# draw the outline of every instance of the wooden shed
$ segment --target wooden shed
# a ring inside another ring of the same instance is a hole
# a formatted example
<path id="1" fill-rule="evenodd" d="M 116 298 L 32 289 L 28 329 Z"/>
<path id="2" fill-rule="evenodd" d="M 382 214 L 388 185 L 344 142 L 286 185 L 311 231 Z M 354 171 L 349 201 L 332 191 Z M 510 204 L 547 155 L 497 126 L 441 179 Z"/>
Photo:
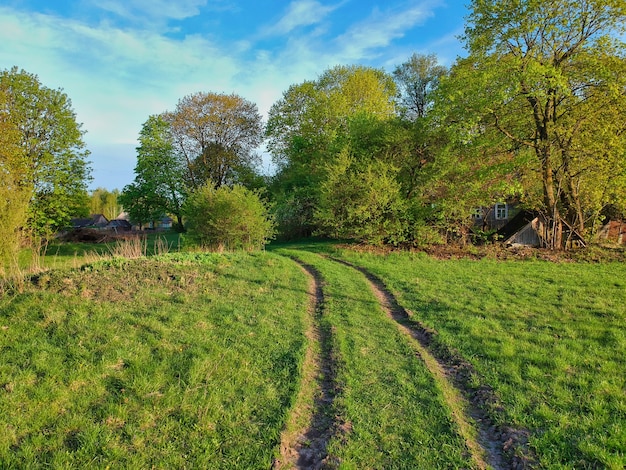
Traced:
<path id="1" fill-rule="evenodd" d="M 626 222 L 619 220 L 611 220 L 602 227 L 597 236 L 598 240 L 605 240 L 622 245 L 626 245 Z"/>

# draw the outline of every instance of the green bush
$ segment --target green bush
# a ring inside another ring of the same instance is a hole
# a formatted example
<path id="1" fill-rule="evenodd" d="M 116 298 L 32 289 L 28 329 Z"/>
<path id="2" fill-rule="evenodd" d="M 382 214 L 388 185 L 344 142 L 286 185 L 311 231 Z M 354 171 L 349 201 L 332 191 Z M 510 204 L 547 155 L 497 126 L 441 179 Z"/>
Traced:
<path id="1" fill-rule="evenodd" d="M 186 203 L 184 210 L 187 230 L 186 239 L 190 244 L 217 251 L 242 249 L 250 251 L 261 249 L 274 236 L 274 222 L 266 206 L 257 193 L 251 191 L 241 186 L 236 185 L 231 188 L 223 186 L 216 189 L 211 185 L 205 185 L 192 194 Z"/>
<path id="2" fill-rule="evenodd" d="M 383 162 L 375 161 L 359 165 L 354 158 L 345 154 L 340 155 L 335 163 L 328 168 L 328 179 L 322 184 L 320 206 L 316 214 L 316 220 L 321 228 L 319 233 L 336 238 L 345 238 L 376 245 L 387 243 L 395 245 L 405 242 L 409 228 L 406 203 L 402 197 L 400 187 L 395 177 L 397 170 Z"/>

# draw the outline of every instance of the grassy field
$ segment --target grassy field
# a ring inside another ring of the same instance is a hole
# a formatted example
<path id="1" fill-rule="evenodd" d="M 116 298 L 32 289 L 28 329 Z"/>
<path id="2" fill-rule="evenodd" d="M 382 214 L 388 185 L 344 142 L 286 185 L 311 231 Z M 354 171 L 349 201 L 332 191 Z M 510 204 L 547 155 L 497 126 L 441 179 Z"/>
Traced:
<path id="1" fill-rule="evenodd" d="M 621 469 L 626 467 L 626 264 L 555 263 L 536 261 L 453 260 L 445 261 L 432 259 L 422 254 L 373 255 L 347 250 L 331 252 L 366 268 L 384 280 L 416 320 L 437 331 L 437 341 L 456 350 L 473 364 L 479 375 L 475 381 L 492 386 L 501 399 L 503 410 L 493 410 L 495 419 L 528 429 L 531 434 L 530 444 L 543 468 L 604 468 Z"/>
<path id="2" fill-rule="evenodd" d="M 277 252 L 295 257 L 305 263 L 314 266 L 323 278 L 324 294 L 323 328 L 331 332 L 337 392 L 334 404 L 338 430 L 330 441 L 328 447 L 330 462 L 341 462 L 341 469 L 361 469 L 468 468 L 472 466 L 465 443 L 458 432 L 433 378 L 391 319 L 385 315 L 362 275 L 350 268 L 311 253 L 282 249 Z"/>
<path id="3" fill-rule="evenodd" d="M 302 325 L 306 295 L 306 277 L 292 261 L 270 254 L 246 255 L 179 255 L 128 261 L 118 259 L 86 266 L 81 269 L 41 273 L 23 293 L 0 300 L 0 451 L 0 468 L 270 468 L 284 421 L 296 393 L 298 372 L 305 346 Z"/>
<path id="4" fill-rule="evenodd" d="M 259 254 L 211 254 L 177 253 L 127 260 L 119 256 L 85 265 L 83 252 L 112 250 L 105 245 L 62 245 L 49 249 L 45 265 L 66 267 L 36 274 L 20 292 L 0 297 L 0 453 L 0 468 L 270 468 L 279 448 L 280 437 L 300 391 L 302 362 L 308 345 L 305 330 L 310 323 L 308 279 L 291 257 L 317 268 L 325 296 L 318 326 L 328 334 L 334 384 L 332 407 L 333 431 L 327 447 L 329 465 L 347 469 L 410 468 L 476 468 L 440 387 L 396 324 L 386 315 L 362 274 L 327 257 L 338 257 L 365 268 L 383 280 L 416 321 L 437 332 L 434 345 L 455 350 L 473 365 L 475 386 L 491 386 L 500 401 L 489 412 L 494 422 L 528 430 L 538 468 L 625 468 L 626 457 L 626 263 L 556 263 L 541 261 L 437 260 L 420 253 L 369 254 L 321 243 L 281 245 Z"/>

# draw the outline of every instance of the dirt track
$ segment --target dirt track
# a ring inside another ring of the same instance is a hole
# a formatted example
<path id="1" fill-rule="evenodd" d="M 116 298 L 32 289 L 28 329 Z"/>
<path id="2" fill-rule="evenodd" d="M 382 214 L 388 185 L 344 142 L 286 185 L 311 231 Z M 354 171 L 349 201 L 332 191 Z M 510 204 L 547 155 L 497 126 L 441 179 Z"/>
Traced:
<path id="1" fill-rule="evenodd" d="M 487 410 L 502 408 L 493 390 L 486 386 L 476 389 L 470 383 L 476 372 L 468 361 L 436 342 L 436 333 L 423 327 L 415 317 L 400 305 L 396 298 L 376 276 L 364 269 L 339 259 L 330 259 L 364 274 L 383 311 L 395 321 L 397 326 L 408 338 L 416 352 L 432 374 L 449 407 L 452 416 L 465 442 L 475 468 L 486 469 L 531 469 L 535 460 L 528 450 L 528 433 L 524 430 L 505 425 L 497 426 Z M 324 311 L 323 279 L 321 273 L 312 266 L 300 262 L 296 259 L 309 278 L 310 312 L 310 323 L 306 334 L 309 345 L 305 358 L 301 390 L 281 440 L 281 457 L 274 462 L 274 469 L 293 468 L 312 470 L 338 467 L 338 462 L 329 461 L 326 450 L 329 440 L 337 433 L 342 433 L 342 426 L 333 415 L 333 400 L 339 391 L 335 389 L 331 343 L 331 332 L 323 329 L 320 320 Z"/>

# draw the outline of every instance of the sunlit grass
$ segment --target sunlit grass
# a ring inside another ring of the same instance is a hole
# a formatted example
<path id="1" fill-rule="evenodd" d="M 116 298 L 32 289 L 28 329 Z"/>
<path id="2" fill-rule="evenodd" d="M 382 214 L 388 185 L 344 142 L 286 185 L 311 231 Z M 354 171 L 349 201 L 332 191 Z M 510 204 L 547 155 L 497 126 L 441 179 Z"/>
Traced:
<path id="1" fill-rule="evenodd" d="M 82 270 L 45 272 L 35 279 L 36 285 L 0 302 L 0 447 L 0 468 L 269 468 L 275 454 L 286 415 L 296 391 L 297 375 L 304 351 L 303 318 L 307 306 L 306 278 L 293 262 L 271 254 L 227 255 L 180 254 L 133 261 L 113 260 L 86 266 Z"/>
<path id="2" fill-rule="evenodd" d="M 363 276 L 351 268 L 310 253 L 281 249 L 277 252 L 294 256 L 317 269 L 323 277 L 324 295 L 324 309 L 321 319 L 321 328 L 325 328 L 330 334 L 336 368 L 337 394 L 335 401 L 338 431 L 329 444 L 328 451 L 332 461 L 341 461 L 341 468 L 352 469 L 407 468 L 471 468 L 464 441 L 459 435 L 433 378 L 393 321 L 385 315 Z"/>
<path id="3" fill-rule="evenodd" d="M 621 263 L 590 264 L 586 263 L 553 263 L 536 261 L 510 262 L 461 260 L 441 261 L 421 255 L 402 254 L 376 255 L 342 251 L 341 256 L 367 268 L 385 280 L 407 308 L 413 311 L 418 320 L 439 332 L 438 341 L 457 350 L 473 364 L 485 383 L 494 387 L 504 406 L 504 413 L 494 413 L 496 418 L 531 430 L 531 444 L 545 468 L 625 468 L 626 463 L 626 266 Z"/>

